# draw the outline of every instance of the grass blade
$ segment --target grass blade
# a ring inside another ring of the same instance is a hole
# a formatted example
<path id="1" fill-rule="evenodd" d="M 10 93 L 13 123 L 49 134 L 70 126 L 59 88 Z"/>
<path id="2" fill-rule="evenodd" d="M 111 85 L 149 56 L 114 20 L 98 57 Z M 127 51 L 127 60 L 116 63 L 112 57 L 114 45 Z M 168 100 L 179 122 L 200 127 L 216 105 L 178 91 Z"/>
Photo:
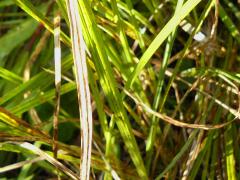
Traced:
<path id="1" fill-rule="evenodd" d="M 82 147 L 81 154 L 80 175 L 80 179 L 88 180 L 90 175 L 91 158 L 92 144 L 92 113 L 90 96 L 87 67 L 86 60 L 86 48 L 82 33 L 78 8 L 78 4 L 77 0 L 66 0 L 68 12 L 72 42 L 73 56 L 76 74 L 76 80 L 78 95 L 79 107 L 81 126 L 81 149 Z"/>
<path id="2" fill-rule="evenodd" d="M 190 13 L 192 9 L 194 9 L 197 4 L 200 3 L 200 0 L 188 0 L 182 7 L 179 11 L 179 12 L 174 15 L 168 22 L 164 27 L 158 34 L 147 49 L 142 56 L 137 66 L 129 79 L 126 84 L 126 89 L 129 89 L 132 85 L 135 79 L 140 73 L 141 71 L 144 67 L 149 61 L 152 56 L 155 52 L 160 46 L 163 42 L 174 30 L 181 21 L 182 20 Z"/>
<path id="3" fill-rule="evenodd" d="M 61 78 L 61 55 L 60 36 L 60 30 L 61 32 L 60 25 L 61 19 L 60 12 L 58 12 L 57 11 L 56 16 L 54 19 L 54 55 L 55 73 L 55 86 L 56 92 L 55 90 L 56 96 L 56 100 L 54 112 L 53 127 L 53 132 L 54 130 L 53 137 L 53 146 L 54 158 L 58 159 L 57 158 L 57 155 L 58 149 L 56 141 L 58 141 L 58 125 L 59 119 L 58 121 L 59 116 L 60 104 Z"/>

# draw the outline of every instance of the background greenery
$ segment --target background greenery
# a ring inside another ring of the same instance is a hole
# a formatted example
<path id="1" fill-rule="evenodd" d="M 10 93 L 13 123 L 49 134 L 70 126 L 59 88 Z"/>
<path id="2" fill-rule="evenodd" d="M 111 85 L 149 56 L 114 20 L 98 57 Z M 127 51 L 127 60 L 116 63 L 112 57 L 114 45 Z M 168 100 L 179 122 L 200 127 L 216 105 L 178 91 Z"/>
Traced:
<path id="1" fill-rule="evenodd" d="M 240 18 L 239 4 L 235 1 L 197 0 L 79 0 L 79 11 L 83 33 L 87 48 L 91 55 L 87 57 L 93 116 L 93 144 L 91 170 L 91 179 L 167 179 L 240 179 L 240 164 L 239 107 L 240 59 L 239 52 L 240 36 L 239 32 Z M 65 0 L 0 0 L 0 156 L 0 179 L 44 179 L 60 177 L 64 179 L 78 179 L 80 156 L 80 129 L 76 84 L 74 75 L 68 17 Z M 53 114 L 55 106 L 54 67 L 54 54 L 53 19 L 57 11 L 61 12 L 61 22 L 62 80 L 59 122 L 59 151 L 57 160 L 53 158 L 52 148 Z M 202 40 L 196 40 L 199 31 L 204 35 Z M 186 23 L 191 29 L 186 33 Z"/>

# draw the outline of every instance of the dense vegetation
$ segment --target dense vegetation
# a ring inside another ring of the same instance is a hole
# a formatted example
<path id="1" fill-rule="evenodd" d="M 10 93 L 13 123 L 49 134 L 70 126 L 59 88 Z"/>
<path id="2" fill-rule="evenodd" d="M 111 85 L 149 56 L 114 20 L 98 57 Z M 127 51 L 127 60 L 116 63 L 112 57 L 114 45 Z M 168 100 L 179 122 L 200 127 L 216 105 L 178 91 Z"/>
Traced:
<path id="1" fill-rule="evenodd" d="M 83 179 L 87 179 L 88 167 L 79 167 L 85 161 L 81 149 L 81 133 L 92 143 L 82 144 L 82 148 L 88 148 L 92 151 L 90 173 L 91 179 L 191 179 L 226 179 L 233 180 L 240 179 L 240 126 L 239 121 L 240 111 L 240 56 L 239 52 L 240 38 L 240 12 L 239 3 L 229 0 L 97 0 L 78 0 L 79 9 L 69 6 L 76 0 L 0 0 L 0 7 L 0 179 L 49 179 L 53 178 L 70 179 L 79 179 L 80 173 L 86 171 Z M 61 27 L 61 81 L 56 83 L 55 79 L 59 80 L 59 61 L 54 63 L 54 52 L 59 40 L 56 34 Z M 88 97 L 84 100 L 84 92 L 87 97 L 90 89 L 91 101 L 89 105 Z M 54 18 L 61 16 L 61 22 L 54 22 Z M 84 71 L 84 60 L 86 60 L 88 71 Z M 91 126 L 91 114 L 94 122 Z M 81 62 L 81 67 L 76 63 Z"/>

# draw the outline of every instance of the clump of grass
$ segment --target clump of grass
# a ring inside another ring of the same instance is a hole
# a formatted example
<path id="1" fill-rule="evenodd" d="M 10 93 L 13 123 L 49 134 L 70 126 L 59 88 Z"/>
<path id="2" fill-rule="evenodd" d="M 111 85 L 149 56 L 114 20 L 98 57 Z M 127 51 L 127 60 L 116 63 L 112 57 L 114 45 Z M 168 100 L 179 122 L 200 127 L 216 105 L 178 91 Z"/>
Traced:
<path id="1" fill-rule="evenodd" d="M 238 47 L 240 42 L 239 25 L 239 9 L 236 3 L 227 0 L 221 1 L 213 0 L 206 3 L 199 0 L 169 0 L 165 1 L 147 0 L 122 1 L 118 0 L 79 1 L 59 0 L 55 1 L 49 0 L 1 0 L 0 5 L 0 138 L 0 177 L 7 179 L 45 179 L 58 177 L 64 179 L 196 179 L 240 179 L 240 165 L 239 106 L 240 102 L 239 89 L 240 80 Z"/>

